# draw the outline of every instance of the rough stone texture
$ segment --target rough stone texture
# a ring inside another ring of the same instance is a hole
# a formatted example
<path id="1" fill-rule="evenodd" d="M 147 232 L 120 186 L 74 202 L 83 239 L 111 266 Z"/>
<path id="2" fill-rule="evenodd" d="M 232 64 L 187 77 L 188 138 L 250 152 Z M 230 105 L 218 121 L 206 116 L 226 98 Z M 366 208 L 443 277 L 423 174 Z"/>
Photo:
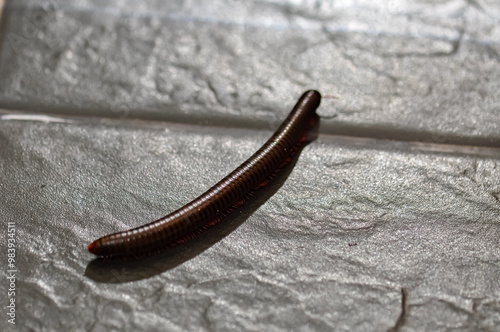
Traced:
<path id="1" fill-rule="evenodd" d="M 196 330 L 211 331 L 500 331 L 500 62 L 500 4 L 494 1 L 350 1 L 321 2 L 263 1 L 248 2 L 144 1 L 138 4 L 121 1 L 15 1 L 6 1 L 0 24 L 0 209 L 1 295 L 3 309 L 0 331 L 111 331 L 115 330 L 174 331 Z M 262 144 L 290 110 L 301 92 L 311 87 L 340 99 L 324 99 L 318 113 L 322 116 L 317 138 L 305 147 L 295 164 L 230 217 L 192 242 L 141 261 L 102 263 L 86 251 L 86 245 L 99 236 L 152 221 L 193 199 L 241 163 Z M 16 223 L 16 327 L 7 322 L 8 287 L 8 222 Z"/>

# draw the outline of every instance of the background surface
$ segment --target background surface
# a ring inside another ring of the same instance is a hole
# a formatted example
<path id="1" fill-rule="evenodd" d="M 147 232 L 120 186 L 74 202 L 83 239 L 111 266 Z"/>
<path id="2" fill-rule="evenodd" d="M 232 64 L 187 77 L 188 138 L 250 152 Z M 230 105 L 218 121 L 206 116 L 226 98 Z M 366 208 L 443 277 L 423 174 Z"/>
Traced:
<path id="1" fill-rule="evenodd" d="M 179 1 L 170 4 L 151 0 L 135 4 L 123 1 L 5 0 L 0 25 L 0 233 L 2 314 L 0 331 L 111 331 L 116 330 L 291 331 L 499 331 L 500 321 L 500 62 L 500 4 L 496 1 L 246 1 Z M 321 117 L 317 138 L 304 148 L 295 165 L 223 223 L 188 244 L 138 262 L 104 263 L 95 260 L 85 247 L 95 238 L 152 221 L 192 200 L 255 152 L 284 118 L 303 91 L 313 88 L 339 99 L 324 99 L 318 111 Z M 15 224 L 16 254 L 16 326 L 8 324 L 8 222 Z"/>

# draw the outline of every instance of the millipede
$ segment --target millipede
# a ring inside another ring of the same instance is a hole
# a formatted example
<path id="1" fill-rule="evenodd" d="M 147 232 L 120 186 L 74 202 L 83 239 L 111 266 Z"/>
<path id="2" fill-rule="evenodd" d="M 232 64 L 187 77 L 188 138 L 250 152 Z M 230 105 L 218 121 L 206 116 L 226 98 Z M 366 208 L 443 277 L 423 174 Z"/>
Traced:
<path id="1" fill-rule="evenodd" d="M 96 240 L 88 246 L 88 250 L 95 255 L 107 258 L 120 257 L 128 257 L 139 258 L 159 251 L 164 248 L 183 243 L 192 238 L 205 229 L 217 223 L 225 216 L 242 205 L 250 195 L 267 184 L 276 173 L 288 164 L 306 140 L 308 131 L 313 127 L 317 119 L 316 110 L 321 102 L 321 94 L 315 90 L 308 90 L 301 96 L 288 116 L 271 137 L 263 146 L 241 165 L 201 195 L 189 203 L 173 212 L 157 220 L 132 229 L 107 235 Z"/>

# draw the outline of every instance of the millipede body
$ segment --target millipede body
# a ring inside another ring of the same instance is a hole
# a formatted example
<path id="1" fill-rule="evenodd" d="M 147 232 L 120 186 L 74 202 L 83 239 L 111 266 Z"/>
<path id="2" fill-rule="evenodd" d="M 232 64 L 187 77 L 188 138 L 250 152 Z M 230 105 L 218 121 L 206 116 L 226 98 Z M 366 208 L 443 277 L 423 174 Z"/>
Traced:
<path id="1" fill-rule="evenodd" d="M 320 93 L 314 90 L 309 90 L 302 95 L 291 112 L 269 140 L 245 162 L 224 178 L 200 196 L 181 208 L 157 220 L 136 228 L 108 235 L 97 239 L 88 246 L 88 250 L 95 255 L 107 257 L 139 257 L 185 241 L 208 225 L 218 222 L 222 217 L 241 204 L 248 195 L 257 188 L 264 185 L 273 174 L 291 160 L 291 156 L 304 141 L 308 130 L 312 127 L 316 118 L 315 112 L 320 103 L 321 97 Z"/>

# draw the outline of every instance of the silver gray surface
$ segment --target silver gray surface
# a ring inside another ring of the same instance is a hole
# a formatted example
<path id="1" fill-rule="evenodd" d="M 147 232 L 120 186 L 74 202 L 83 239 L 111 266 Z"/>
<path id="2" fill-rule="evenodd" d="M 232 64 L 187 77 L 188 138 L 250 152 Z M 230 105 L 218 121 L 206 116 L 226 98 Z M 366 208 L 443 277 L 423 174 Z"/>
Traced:
<path id="1" fill-rule="evenodd" d="M 1 252 L 6 263 L 8 222 L 15 222 L 17 244 L 16 327 L 6 323 L 7 281 L 0 282 L 3 310 L 0 331 L 108 331 L 117 330 L 180 331 L 191 330 L 214 331 L 500 331 L 500 138 L 499 134 L 500 82 L 500 4 L 494 1 L 425 1 L 245 2 L 148 2 L 54 1 L 7 1 L 0 24 L 0 185 Z M 245 160 L 267 139 L 303 91 L 311 87 L 340 99 L 324 99 L 318 112 L 322 116 L 317 138 L 305 147 L 295 164 L 226 221 L 188 244 L 138 262 L 103 263 L 95 260 L 85 247 L 97 237 L 154 220 L 193 199 Z M 1 280 L 7 278 L 7 268 L 2 265 Z"/>

